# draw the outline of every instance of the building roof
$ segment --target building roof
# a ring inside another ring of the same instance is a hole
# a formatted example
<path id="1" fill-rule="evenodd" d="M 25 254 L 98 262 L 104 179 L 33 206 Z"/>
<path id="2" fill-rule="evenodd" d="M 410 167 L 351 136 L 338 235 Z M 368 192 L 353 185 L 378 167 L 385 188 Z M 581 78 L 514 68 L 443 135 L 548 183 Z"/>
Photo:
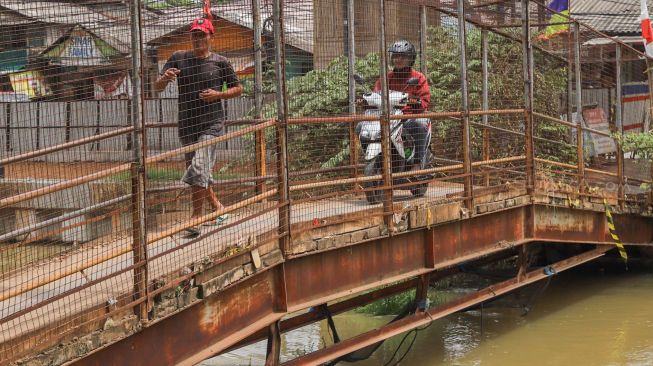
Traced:
<path id="1" fill-rule="evenodd" d="M 117 3 L 101 3 L 90 5 L 77 5 L 64 2 L 44 1 L 0 0 L 0 24 L 23 25 L 37 22 L 75 26 L 80 25 L 108 43 L 112 47 L 122 53 L 129 53 L 130 44 L 129 8 L 125 4 Z M 157 39 L 188 27 L 193 20 L 201 15 L 201 6 L 195 5 L 191 7 L 176 7 L 163 10 L 143 10 L 142 15 L 143 26 L 142 33 L 143 44 L 155 43 Z M 284 10 L 286 34 L 286 43 L 309 53 L 313 53 L 313 16 L 312 1 L 300 0 L 286 0 Z M 234 0 L 213 5 L 212 12 L 215 16 L 247 28 L 253 28 L 251 10 L 251 0 Z M 272 15 L 272 0 L 261 0 L 261 17 L 263 22 Z"/>
<path id="2" fill-rule="evenodd" d="M 63 2 L 28 1 L 18 0 L 0 0 L 0 7 L 4 8 L 31 20 L 45 23 L 66 24 L 80 24 L 89 23 L 91 24 L 100 22 L 109 24 L 112 20 L 98 13 L 93 11 L 87 7 Z"/>
<path id="3" fill-rule="evenodd" d="M 572 17 L 600 31 L 609 35 L 634 35 L 641 34 L 641 26 L 639 21 L 640 9 L 640 2 L 635 0 L 570 0 L 570 12 Z M 653 0 L 647 0 L 649 9 L 653 8 Z"/>
<path id="4" fill-rule="evenodd" d="M 304 0 L 284 0 L 285 40 L 287 44 L 309 53 L 313 53 L 313 2 Z M 144 29 L 145 33 L 143 37 L 145 42 L 151 42 L 170 33 L 189 26 L 193 19 L 201 15 L 201 9 L 196 6 L 192 8 L 178 8 L 163 10 L 161 17 L 148 23 Z M 213 15 L 252 30 L 253 24 L 251 10 L 251 0 L 233 0 L 226 2 L 212 5 L 211 10 Z M 261 22 L 262 27 L 266 19 L 272 17 L 272 0 L 261 0 Z"/>

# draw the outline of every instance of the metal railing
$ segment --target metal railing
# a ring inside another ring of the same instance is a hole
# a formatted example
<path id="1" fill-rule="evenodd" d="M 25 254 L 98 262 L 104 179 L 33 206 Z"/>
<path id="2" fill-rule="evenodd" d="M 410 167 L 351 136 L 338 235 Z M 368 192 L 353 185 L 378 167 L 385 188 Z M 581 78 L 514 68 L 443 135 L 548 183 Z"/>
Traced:
<path id="1" fill-rule="evenodd" d="M 369 3 L 364 10 L 347 0 L 347 24 L 354 24 L 353 17 L 365 22 L 366 30 L 345 29 L 346 39 L 316 39 L 310 59 L 323 66 L 326 57 L 335 63 L 287 81 L 288 70 L 296 61 L 301 39 L 309 33 L 304 23 L 313 22 L 310 31 L 340 23 L 337 13 L 328 19 L 313 19 L 314 12 L 301 13 L 303 0 L 277 1 L 262 6 L 255 0 L 218 5 L 225 19 L 230 19 L 227 11 L 254 10 L 250 29 L 232 25 L 238 39 L 251 38 L 250 54 L 254 62 L 254 114 L 237 118 L 229 123 L 243 125 L 218 137 L 162 152 L 147 145 L 153 134 L 161 141 L 160 127 L 175 129 L 174 124 L 148 121 L 149 104 L 144 91 L 146 60 L 142 47 L 147 32 L 139 27 L 141 4 L 135 1 L 124 25 L 130 25 L 132 85 L 128 116 L 132 126 L 100 125 L 97 135 L 75 138 L 67 131 L 64 143 L 47 142 L 47 129 L 41 129 L 36 148 L 0 158 L 4 176 L 0 182 L 0 258 L 3 266 L 0 275 L 0 338 L 2 359 L 16 359 L 80 328 L 132 308 L 141 322 L 146 323 L 155 297 L 193 277 L 199 270 L 193 263 L 222 263 L 235 255 L 275 242 L 287 258 L 299 254 L 295 250 L 302 235 L 320 227 L 364 219 L 378 219 L 392 236 L 396 215 L 410 208 L 458 201 L 474 216 L 477 198 L 486 190 L 508 184 L 523 188 L 523 195 L 565 194 L 586 198 L 606 198 L 617 206 L 638 205 L 648 202 L 651 172 L 625 171 L 630 161 L 612 135 L 623 131 L 621 70 L 641 62 L 642 53 L 613 39 L 605 41 L 616 50 L 615 59 L 601 60 L 619 70 L 614 77 L 608 72 L 583 71 L 583 55 L 592 56 L 591 40 L 606 36 L 570 18 L 567 33 L 543 42 L 536 37 L 547 25 L 534 20 L 549 9 L 531 1 L 518 12 L 499 10 L 500 3 L 478 1 L 471 7 L 462 0 L 438 4 L 401 1 L 403 10 L 385 8 L 386 1 Z M 389 122 L 407 118 L 384 108 L 378 116 L 364 115 L 356 108 L 354 74 L 361 70 L 377 69 L 385 105 L 389 107 L 386 51 L 391 37 L 406 36 L 387 22 L 410 21 L 419 29 L 419 68 L 431 80 L 435 107 L 410 117 L 431 120 L 433 164 L 418 170 L 397 170 L 397 153 L 393 154 Z M 239 141 L 238 152 L 218 162 L 212 178 L 223 208 L 188 219 L 190 199 L 187 186 L 177 183 L 184 171 L 183 154 L 230 141 Z M 596 130 L 583 121 L 583 89 L 595 82 L 618 94 L 607 108 L 617 110 L 613 130 Z M 110 163 L 67 159 L 77 148 L 127 136 L 131 157 Z M 354 128 L 360 121 L 380 121 L 381 166 L 369 172 Z M 346 97 L 334 102 L 322 93 L 343 75 L 328 45 L 340 44 L 346 57 Z M 224 214 L 231 214 L 231 219 L 221 226 L 210 226 L 198 237 L 180 240 L 178 234 L 189 228 L 211 223 Z M 601 137 L 614 141 L 615 151 L 588 154 L 586 145 Z M 312 102 L 337 106 L 308 116 L 301 110 Z M 181 8 L 167 16 L 174 20 L 198 13 L 195 8 Z M 410 200 L 400 193 L 424 185 L 427 189 Z M 365 198 L 369 192 L 383 192 L 379 204 L 368 204 Z M 100 315 L 82 316 L 109 303 L 109 310 Z M 17 132 L 4 122 L 5 142 Z M 272 21 L 272 29 L 264 29 L 261 12 Z M 506 62 L 506 54 L 518 56 L 522 62 Z M 315 9 L 329 5 L 327 1 L 310 2 Z M 329 80 L 313 81 L 317 72 L 329 76 Z M 38 338 L 44 328 L 56 337 Z M 265 90 L 276 99 L 264 104 Z M 42 253 L 46 245 L 54 246 L 54 253 Z M 361 49 L 377 55 L 364 58 Z M 56 163 L 45 159 L 57 154 Z M 437 68 L 445 63 L 449 73 Z M 572 119 L 574 106 L 580 117 Z"/>

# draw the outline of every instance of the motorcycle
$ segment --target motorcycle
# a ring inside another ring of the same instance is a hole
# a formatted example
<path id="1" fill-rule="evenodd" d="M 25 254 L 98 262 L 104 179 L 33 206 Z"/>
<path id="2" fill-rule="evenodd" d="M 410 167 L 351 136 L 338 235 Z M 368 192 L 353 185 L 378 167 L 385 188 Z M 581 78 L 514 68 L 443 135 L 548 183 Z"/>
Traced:
<path id="1" fill-rule="evenodd" d="M 364 170 L 364 176 L 382 175 L 383 160 L 381 142 L 381 127 L 379 121 L 361 121 L 356 128 L 366 164 Z M 404 132 L 402 119 L 391 119 L 390 124 L 391 156 L 391 172 L 396 173 L 410 171 L 419 163 L 415 157 L 415 146 L 413 137 Z M 414 183 L 429 179 L 429 176 L 414 176 L 403 178 L 393 178 L 393 185 L 405 185 L 395 189 L 409 190 L 416 197 L 425 196 L 429 183 Z M 366 92 L 358 99 L 358 103 L 364 110 L 364 115 L 373 116 L 381 116 L 382 95 L 376 92 Z M 397 91 L 389 91 L 389 97 L 390 115 L 403 115 L 402 109 L 408 104 L 409 98 L 408 93 Z M 383 198 L 383 191 L 373 189 L 382 185 L 382 181 L 372 181 L 363 183 L 368 204 L 375 204 L 381 202 Z M 426 144 L 427 148 L 421 168 L 428 166 L 433 156 L 430 150 L 431 140 L 431 125 L 429 120 Z M 408 80 L 407 85 L 416 85 L 419 81 L 413 78 Z M 362 84 L 362 78 L 355 77 L 357 83 Z"/>

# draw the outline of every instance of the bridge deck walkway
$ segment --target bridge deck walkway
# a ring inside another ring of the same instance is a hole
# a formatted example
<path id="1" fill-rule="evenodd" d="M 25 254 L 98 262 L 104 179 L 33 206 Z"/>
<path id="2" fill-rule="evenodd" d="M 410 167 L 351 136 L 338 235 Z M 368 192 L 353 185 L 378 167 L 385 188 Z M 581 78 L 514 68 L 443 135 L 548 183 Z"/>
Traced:
<path id="1" fill-rule="evenodd" d="M 5 324 L 0 331 L 0 343 L 4 342 L 74 316 L 88 309 L 97 308 L 130 292 L 133 288 L 133 270 L 128 270 L 114 277 L 30 311 L 29 308 L 87 283 L 126 269 L 133 264 L 133 253 L 128 250 L 132 243 L 131 237 L 120 237 L 85 246 L 63 257 L 52 259 L 10 274 L 0 280 L 0 292 L 4 293 L 25 287 L 39 280 L 76 267 L 81 263 L 88 263 L 113 253 L 128 251 L 123 254 L 94 265 L 81 271 L 77 271 L 54 281 L 8 298 L 0 303 L 0 318 L 4 319 L 18 312 L 26 312 Z M 165 254 L 148 263 L 148 278 L 155 279 L 172 275 L 186 267 L 222 252 L 234 245 L 246 246 L 248 238 L 267 232 L 275 231 L 278 226 L 278 210 L 273 210 L 225 229 L 201 239 L 179 250 Z M 369 205 L 363 196 L 350 196 L 293 205 L 291 211 L 291 221 L 293 225 L 317 220 L 322 221 L 330 217 L 354 214 L 376 209 L 380 213 L 381 204 Z M 411 198 L 409 191 L 394 191 L 397 201 L 413 206 L 444 199 L 449 194 L 462 192 L 462 185 L 451 183 L 431 184 L 425 196 L 420 198 Z M 148 246 L 148 259 L 184 244 L 189 240 L 174 234 Z M 230 219 L 236 220 L 257 214 L 250 208 L 245 208 L 236 212 Z M 216 227 L 203 227 L 201 232 L 206 233 Z M 323 206 L 327 209 L 316 209 Z"/>

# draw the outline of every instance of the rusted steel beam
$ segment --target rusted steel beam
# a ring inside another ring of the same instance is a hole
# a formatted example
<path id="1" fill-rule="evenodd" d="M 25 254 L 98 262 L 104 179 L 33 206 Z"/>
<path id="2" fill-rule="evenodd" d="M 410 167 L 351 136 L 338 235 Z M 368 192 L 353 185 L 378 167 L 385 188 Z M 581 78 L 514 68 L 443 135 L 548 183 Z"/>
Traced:
<path id="1" fill-rule="evenodd" d="M 407 291 L 418 285 L 418 278 L 413 279 L 386 287 L 351 298 L 328 306 L 330 314 L 338 314 L 370 303 L 393 295 Z M 282 321 L 280 325 L 281 332 L 287 332 L 317 321 L 324 319 L 323 313 L 315 312 L 308 312 Z M 482 265 L 506 258 L 515 255 L 514 249 L 506 248 L 491 255 L 489 255 L 465 262 L 471 265 Z M 266 334 L 266 330 L 262 329 L 254 334 L 224 351 L 228 352 L 256 342 L 265 338 Z M 431 280 L 437 280 L 459 272 L 461 268 L 453 265 L 439 268 L 430 273 Z"/>
<path id="2" fill-rule="evenodd" d="M 380 341 L 428 324 L 433 321 L 492 299 L 510 292 L 521 287 L 531 284 L 548 277 L 541 268 L 525 274 L 522 280 L 515 278 L 484 288 L 472 294 L 463 296 L 447 304 L 429 309 L 423 312 L 418 312 L 413 315 L 341 342 L 334 345 L 295 359 L 282 364 L 286 366 L 303 365 L 309 364 L 313 365 L 327 362 Z M 606 251 L 610 250 L 611 246 L 603 246 L 598 248 L 556 263 L 549 266 L 558 273 L 595 259 L 604 255 Z"/>
<path id="3" fill-rule="evenodd" d="M 145 360 L 151 365 L 194 365 L 259 330 L 280 319 L 283 314 L 273 312 L 271 305 L 276 295 L 274 286 L 274 270 L 267 270 L 235 286 L 230 287 L 219 293 L 189 307 L 171 317 L 156 321 L 136 334 L 96 351 L 76 363 L 83 365 L 126 365 Z"/>
<path id="4" fill-rule="evenodd" d="M 417 277 L 369 292 L 329 305 L 328 310 L 333 316 L 403 292 L 409 291 L 417 286 L 419 281 Z M 323 313 L 311 311 L 281 321 L 280 326 L 281 332 L 285 333 L 290 331 L 324 319 Z M 510 257 L 515 255 L 515 251 L 507 248 L 496 253 L 465 262 L 471 266 L 480 266 Z M 266 329 L 262 329 L 240 342 L 220 353 L 225 353 L 257 342 L 266 338 Z M 460 267 L 456 266 L 449 266 L 436 269 L 429 273 L 430 281 L 435 281 L 460 272 Z"/>
<path id="5" fill-rule="evenodd" d="M 533 236 L 544 241 L 554 239 L 574 241 L 584 241 L 603 242 L 612 243 L 607 237 L 608 233 L 605 227 L 605 214 L 601 212 L 587 211 L 561 207 L 550 207 L 538 205 L 534 207 L 534 231 Z"/>
<path id="6" fill-rule="evenodd" d="M 431 243 L 421 230 L 379 240 L 289 259 L 283 265 L 283 275 L 279 266 L 262 271 L 247 279 L 213 295 L 169 318 L 154 322 L 141 331 L 90 356 L 98 364 L 128 364 L 145 357 L 155 364 L 187 364 L 199 362 L 236 344 L 281 318 L 285 314 L 374 289 L 386 285 L 407 280 L 429 272 L 453 269 L 459 264 L 497 253 L 505 253 L 533 240 L 546 241 L 546 237 L 523 238 L 532 231 L 524 224 L 528 219 L 524 206 L 470 219 L 437 225 L 431 229 Z M 540 232 L 559 231 L 558 221 L 567 222 L 567 215 L 583 211 L 556 208 L 555 215 L 544 216 L 548 209 L 537 206 L 541 210 L 533 214 L 534 224 Z M 589 216 L 568 224 L 603 233 L 603 238 L 585 238 L 584 242 L 610 243 L 603 226 L 587 226 L 586 222 L 596 219 Z M 624 230 L 636 232 L 647 242 L 651 242 L 653 228 L 639 231 L 624 225 Z M 328 284 L 323 287 L 324 277 L 317 274 L 328 272 L 335 274 L 336 279 L 327 279 Z M 617 226 L 623 225 L 620 220 L 629 221 L 633 216 L 614 215 Z M 287 301 L 285 306 L 278 303 L 280 291 L 286 292 Z M 437 253 L 432 266 L 428 265 L 428 252 Z M 632 225 L 648 224 L 650 219 L 642 218 Z M 283 277 L 285 285 L 283 290 L 278 276 Z M 152 344 L 151 339 L 157 339 L 157 344 Z M 161 349 L 172 350 L 165 354 Z M 229 306 L 224 301 L 234 301 Z M 209 328 L 209 332 L 197 331 Z M 629 244 L 633 238 L 625 239 Z M 602 217 L 600 211 L 595 216 Z"/>
<path id="7" fill-rule="evenodd" d="M 336 315 L 368 304 L 375 301 L 408 291 L 417 285 L 417 279 L 413 279 L 396 284 L 357 296 L 328 306 L 328 309 L 331 314 Z M 315 311 L 310 311 L 290 318 L 282 320 L 280 324 L 281 333 L 285 333 L 324 319 L 323 313 Z M 220 353 L 226 353 L 231 351 L 257 342 L 266 338 L 266 329 L 263 329 Z"/>
<path id="8" fill-rule="evenodd" d="M 387 238 L 324 252 L 317 256 L 309 255 L 293 259 L 286 263 L 286 281 L 289 311 L 301 310 L 307 307 L 326 303 L 355 292 L 366 291 L 384 284 L 379 282 L 380 278 L 392 282 L 429 272 L 435 268 L 443 268 L 454 265 L 460 261 L 472 260 L 479 256 L 488 255 L 507 248 L 496 244 L 503 241 L 517 243 L 523 240 L 523 208 L 517 208 L 494 215 L 481 216 L 470 219 L 432 227 L 431 231 L 434 238 L 432 251 L 437 254 L 434 265 L 428 269 L 425 265 L 428 251 L 425 247 L 425 234 L 419 230 Z M 331 276 L 322 276 L 329 272 Z"/>

